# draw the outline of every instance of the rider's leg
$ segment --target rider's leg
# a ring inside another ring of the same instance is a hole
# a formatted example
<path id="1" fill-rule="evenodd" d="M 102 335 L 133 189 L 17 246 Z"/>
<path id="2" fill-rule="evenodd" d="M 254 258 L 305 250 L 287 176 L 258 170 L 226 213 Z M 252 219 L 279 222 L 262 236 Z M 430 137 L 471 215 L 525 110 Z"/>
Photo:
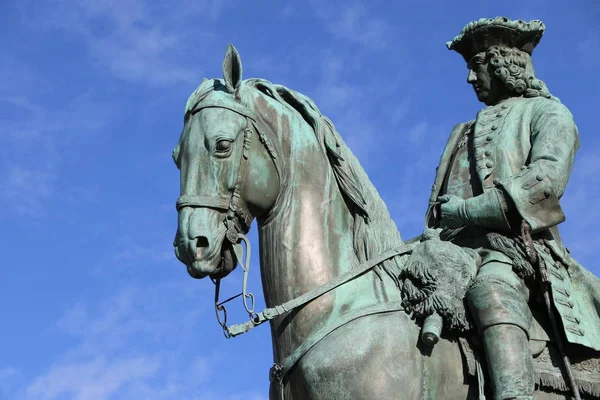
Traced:
<path id="1" fill-rule="evenodd" d="M 532 321 L 532 317 L 528 304 L 529 292 L 523 281 L 515 275 L 510 264 L 494 261 L 490 261 L 482 266 L 473 285 L 467 293 L 466 298 L 469 308 L 483 342 L 495 400 L 520 399 L 533 399 L 535 388 L 533 362 L 528 341 L 528 333 Z"/>

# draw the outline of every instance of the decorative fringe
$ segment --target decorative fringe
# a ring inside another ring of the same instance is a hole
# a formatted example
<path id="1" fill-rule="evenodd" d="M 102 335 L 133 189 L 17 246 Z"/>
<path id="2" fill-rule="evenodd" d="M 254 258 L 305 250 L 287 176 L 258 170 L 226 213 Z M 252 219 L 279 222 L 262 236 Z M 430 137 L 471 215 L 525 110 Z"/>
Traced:
<path id="1" fill-rule="evenodd" d="M 565 383 L 562 377 L 547 373 L 537 373 L 536 371 L 537 384 L 542 387 L 547 387 L 551 389 L 563 392 L 570 390 L 570 388 Z"/>
<path id="2" fill-rule="evenodd" d="M 571 388 L 567 385 L 562 377 L 554 374 L 536 371 L 537 383 L 540 387 L 562 392 L 570 392 Z M 595 397 L 600 397 L 600 382 L 592 382 L 576 378 L 575 379 L 580 391 L 585 394 Z"/>
<path id="3" fill-rule="evenodd" d="M 509 257 L 513 262 L 513 270 L 518 276 L 524 280 L 530 280 L 536 277 L 536 273 L 532 265 L 528 260 L 522 245 L 518 239 L 512 238 L 494 232 L 490 232 L 486 235 L 492 249 L 499 251 Z"/>
<path id="4" fill-rule="evenodd" d="M 534 367 L 536 383 L 539 391 L 550 391 L 564 393 L 568 395 L 571 391 L 570 386 L 564 381 L 560 367 L 558 367 L 555 351 L 550 343 L 549 344 L 540 355 L 534 358 Z M 576 361 L 573 363 L 575 380 L 581 393 L 587 397 L 596 398 L 600 398 L 600 377 L 598 374 L 597 358 L 592 358 L 587 360 Z M 466 371 L 468 375 L 474 377 L 479 375 L 477 368 L 477 362 L 479 351 L 475 350 L 468 339 L 463 337 L 459 337 L 458 343 Z M 581 369 L 576 367 L 581 364 L 586 364 L 587 368 Z"/>

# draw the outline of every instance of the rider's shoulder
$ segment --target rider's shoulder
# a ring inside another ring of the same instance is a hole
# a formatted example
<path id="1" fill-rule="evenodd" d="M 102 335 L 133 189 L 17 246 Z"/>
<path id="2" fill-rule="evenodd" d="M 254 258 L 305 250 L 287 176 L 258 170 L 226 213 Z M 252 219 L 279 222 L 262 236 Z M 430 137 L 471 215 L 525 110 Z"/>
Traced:
<path id="1" fill-rule="evenodd" d="M 461 130 L 465 128 L 467 128 L 471 126 L 475 123 L 475 119 L 472 119 L 467 121 L 458 123 L 455 126 L 454 124 L 453 130 Z"/>
<path id="2" fill-rule="evenodd" d="M 569 109 L 557 98 L 548 98 L 540 96 L 535 97 L 523 99 L 521 103 L 531 108 L 534 114 L 548 114 L 548 113 L 570 118 L 572 118 L 572 115 Z"/>

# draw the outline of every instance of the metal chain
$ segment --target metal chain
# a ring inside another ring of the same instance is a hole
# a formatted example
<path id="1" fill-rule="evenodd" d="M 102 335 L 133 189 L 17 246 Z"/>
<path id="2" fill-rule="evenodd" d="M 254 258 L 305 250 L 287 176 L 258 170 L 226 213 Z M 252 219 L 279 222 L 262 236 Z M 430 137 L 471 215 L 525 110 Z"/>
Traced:
<path id="1" fill-rule="evenodd" d="M 239 293 L 221 302 L 219 301 L 220 287 L 220 279 L 213 280 L 215 287 L 215 311 L 218 323 L 220 324 L 223 329 L 224 334 L 227 339 L 232 337 L 227 324 L 227 311 L 225 304 L 241 296 L 244 307 L 251 321 L 255 323 L 259 323 L 259 317 L 255 310 L 255 296 L 247 290 L 248 286 L 248 279 L 250 270 L 251 254 L 251 244 L 247 237 L 243 234 L 238 235 L 239 242 L 233 246 L 241 246 L 242 241 L 245 245 L 245 251 L 240 252 L 240 256 L 243 252 L 245 256 L 243 260 L 237 260 L 240 262 L 243 272 L 242 291 Z"/>

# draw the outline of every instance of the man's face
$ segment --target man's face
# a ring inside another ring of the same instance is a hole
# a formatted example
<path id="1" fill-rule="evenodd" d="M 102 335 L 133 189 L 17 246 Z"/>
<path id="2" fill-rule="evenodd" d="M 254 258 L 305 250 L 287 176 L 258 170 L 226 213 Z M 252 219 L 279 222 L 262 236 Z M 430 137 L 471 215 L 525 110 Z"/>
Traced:
<path id="1" fill-rule="evenodd" d="M 502 82 L 493 75 L 493 68 L 486 59 L 484 51 L 473 57 L 467 66 L 469 68 L 469 72 L 467 82 L 472 85 L 477 96 L 478 100 L 489 106 L 497 104 L 501 100 L 508 97 L 508 91 Z"/>

